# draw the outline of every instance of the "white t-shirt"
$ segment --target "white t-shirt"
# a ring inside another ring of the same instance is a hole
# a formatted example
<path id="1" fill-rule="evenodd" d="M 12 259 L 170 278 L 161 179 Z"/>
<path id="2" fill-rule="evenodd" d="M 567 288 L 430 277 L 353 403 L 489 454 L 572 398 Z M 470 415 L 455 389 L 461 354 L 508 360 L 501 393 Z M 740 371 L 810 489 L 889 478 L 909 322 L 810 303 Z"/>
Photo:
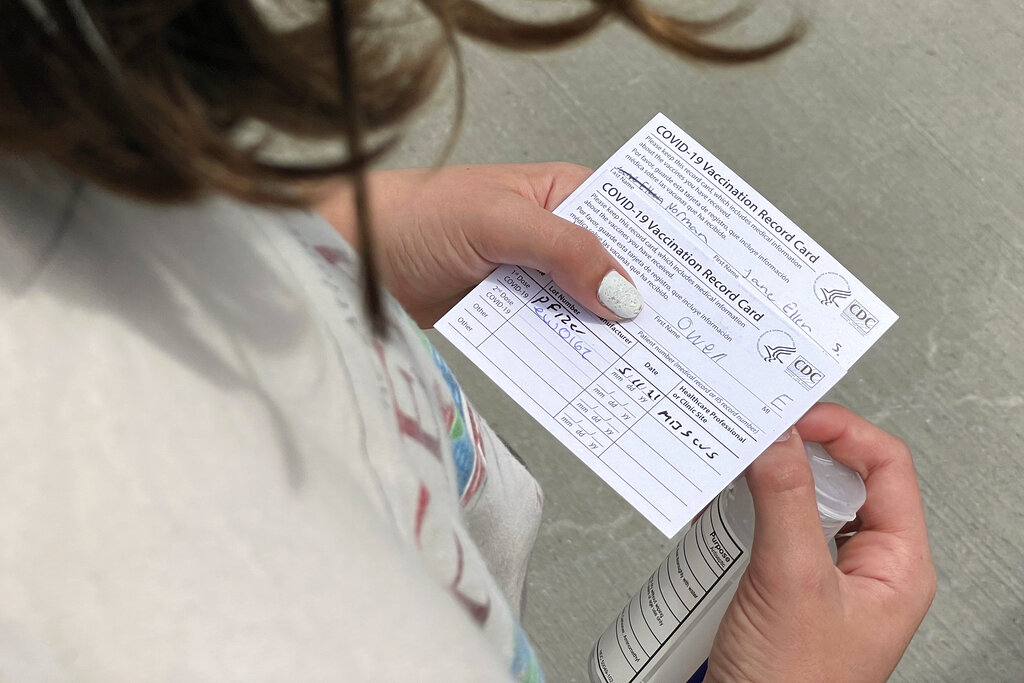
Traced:
<path id="1" fill-rule="evenodd" d="M 59 174 L 6 168 L 0 180 L 0 681 L 464 681 L 541 680 L 538 664 L 516 620 L 526 566 L 539 521 L 542 497 L 534 480 L 471 409 L 438 356 L 393 300 L 387 301 L 392 333 L 382 342 L 370 336 L 361 308 L 356 256 L 328 225 L 312 213 L 265 211 L 220 198 L 189 206 L 159 207 L 126 200 Z"/>

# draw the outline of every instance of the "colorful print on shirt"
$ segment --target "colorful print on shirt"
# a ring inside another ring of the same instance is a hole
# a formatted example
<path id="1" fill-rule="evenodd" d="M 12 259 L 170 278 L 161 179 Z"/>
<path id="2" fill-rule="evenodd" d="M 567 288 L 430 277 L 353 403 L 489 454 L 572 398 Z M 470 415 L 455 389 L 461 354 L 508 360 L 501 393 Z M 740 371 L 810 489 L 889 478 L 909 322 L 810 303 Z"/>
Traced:
<path id="1" fill-rule="evenodd" d="M 479 428 L 479 420 L 465 398 L 461 388 L 447 364 L 436 349 L 427 341 L 428 346 L 434 360 L 451 392 L 454 410 L 445 417 L 448 422 L 452 451 L 456 472 L 460 503 L 464 508 L 483 485 L 486 475 L 486 452 L 483 439 Z"/>

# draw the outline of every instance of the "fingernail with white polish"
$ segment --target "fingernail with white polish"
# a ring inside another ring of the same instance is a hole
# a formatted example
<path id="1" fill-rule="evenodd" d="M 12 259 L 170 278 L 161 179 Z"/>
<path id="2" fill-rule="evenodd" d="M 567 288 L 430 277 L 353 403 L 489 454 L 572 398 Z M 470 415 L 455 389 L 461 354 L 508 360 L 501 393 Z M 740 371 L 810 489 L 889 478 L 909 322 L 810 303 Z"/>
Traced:
<path id="1" fill-rule="evenodd" d="M 785 431 L 784 433 L 775 440 L 775 443 L 781 443 L 789 440 L 793 435 L 797 433 L 795 426 Z"/>
<path id="2" fill-rule="evenodd" d="M 612 270 L 602 280 L 598 290 L 598 298 L 611 312 L 623 319 L 631 319 L 636 317 L 642 309 L 643 301 L 636 287 L 625 278 L 618 271 Z"/>

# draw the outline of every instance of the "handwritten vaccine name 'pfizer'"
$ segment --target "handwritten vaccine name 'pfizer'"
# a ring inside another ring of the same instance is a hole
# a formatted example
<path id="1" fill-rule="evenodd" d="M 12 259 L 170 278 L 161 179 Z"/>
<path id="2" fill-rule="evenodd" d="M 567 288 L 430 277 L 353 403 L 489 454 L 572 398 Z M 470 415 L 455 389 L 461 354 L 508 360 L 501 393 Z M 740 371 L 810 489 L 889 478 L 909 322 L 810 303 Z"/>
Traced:
<path id="1" fill-rule="evenodd" d="M 560 303 L 553 301 L 549 295 L 541 294 L 534 298 L 530 303 L 533 313 L 561 339 L 584 359 L 594 350 L 588 346 L 583 338 L 587 331 L 583 326 L 578 324 L 570 313 L 564 312 L 564 307 Z"/>

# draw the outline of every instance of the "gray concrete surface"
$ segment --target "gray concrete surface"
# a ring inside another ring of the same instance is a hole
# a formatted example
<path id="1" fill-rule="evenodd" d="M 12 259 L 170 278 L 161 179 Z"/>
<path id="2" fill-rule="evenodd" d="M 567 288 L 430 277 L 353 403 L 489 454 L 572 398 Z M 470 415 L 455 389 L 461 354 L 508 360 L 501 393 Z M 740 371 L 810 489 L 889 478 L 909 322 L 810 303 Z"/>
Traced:
<path id="1" fill-rule="evenodd" d="M 1024 681 L 1024 492 L 1021 485 L 1024 403 L 1024 220 L 1024 94 L 1024 4 L 1014 1 L 825 0 L 811 14 L 812 30 L 798 46 L 770 62 L 730 68 L 696 64 L 667 55 L 619 26 L 564 51 L 525 56 L 467 46 L 470 105 L 453 161 L 492 162 L 563 159 L 596 166 L 654 113 L 662 110 L 700 140 L 840 259 L 903 317 L 896 327 L 855 367 L 830 395 L 908 441 L 916 455 L 940 580 L 938 598 L 894 676 L 895 681 Z M 479 408 L 529 463 L 547 491 L 546 518 L 532 566 L 526 624 L 552 681 L 584 681 L 588 649 L 670 544 L 444 342 L 439 341 Z M 390 162 L 394 165 L 431 163 L 440 145 L 445 109 L 439 105 Z"/>

